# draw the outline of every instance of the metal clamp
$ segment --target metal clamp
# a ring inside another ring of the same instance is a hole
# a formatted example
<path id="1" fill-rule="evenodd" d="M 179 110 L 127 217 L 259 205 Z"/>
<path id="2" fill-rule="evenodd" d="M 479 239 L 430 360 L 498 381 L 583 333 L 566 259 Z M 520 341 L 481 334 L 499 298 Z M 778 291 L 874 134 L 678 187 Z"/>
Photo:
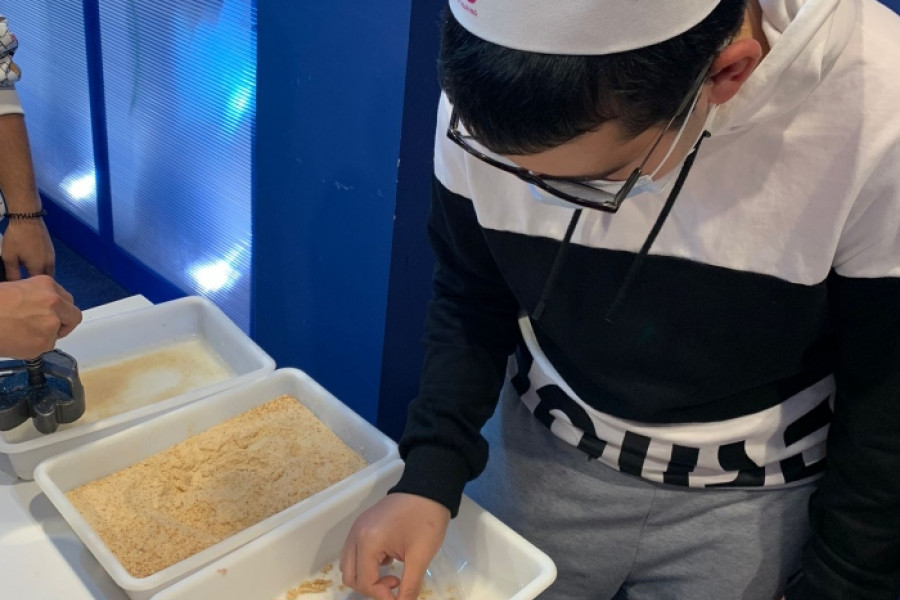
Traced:
<path id="1" fill-rule="evenodd" d="M 72 356 L 59 350 L 53 350 L 34 359 L 23 361 L 0 361 L 0 432 L 16 428 L 30 418 L 39 432 L 46 434 L 55 432 L 60 424 L 74 422 L 84 414 L 85 408 L 84 390 L 79 377 L 77 363 Z"/>

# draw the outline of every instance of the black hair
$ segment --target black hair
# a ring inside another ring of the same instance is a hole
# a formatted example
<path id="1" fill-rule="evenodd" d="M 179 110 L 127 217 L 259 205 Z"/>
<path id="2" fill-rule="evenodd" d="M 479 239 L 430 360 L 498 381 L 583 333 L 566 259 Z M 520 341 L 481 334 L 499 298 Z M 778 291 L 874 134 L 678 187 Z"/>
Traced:
<path id="1" fill-rule="evenodd" d="M 702 70 L 743 23 L 747 0 L 722 0 L 708 17 L 685 33 L 655 45 L 621 53 L 595 56 L 553 55 L 516 50 L 494 44 L 477 37 L 461 26 L 449 10 L 445 10 L 439 65 L 440 82 L 468 131 L 488 148 L 501 154 L 532 154 L 560 145 L 597 128 L 606 121 L 618 120 L 628 135 L 636 135 L 655 125 L 667 122 L 673 117 Z"/>

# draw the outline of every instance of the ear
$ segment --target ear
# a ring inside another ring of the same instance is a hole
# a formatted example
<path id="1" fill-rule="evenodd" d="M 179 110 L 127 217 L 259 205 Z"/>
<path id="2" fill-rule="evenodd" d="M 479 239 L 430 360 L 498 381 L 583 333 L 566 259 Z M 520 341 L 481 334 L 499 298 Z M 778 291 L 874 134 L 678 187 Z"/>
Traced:
<path id="1" fill-rule="evenodd" d="M 762 59 L 762 48 L 759 42 L 753 39 L 740 39 L 732 43 L 722 50 L 714 61 L 710 70 L 710 82 L 712 83 L 709 96 L 710 102 L 714 104 L 722 104 L 734 97 Z"/>

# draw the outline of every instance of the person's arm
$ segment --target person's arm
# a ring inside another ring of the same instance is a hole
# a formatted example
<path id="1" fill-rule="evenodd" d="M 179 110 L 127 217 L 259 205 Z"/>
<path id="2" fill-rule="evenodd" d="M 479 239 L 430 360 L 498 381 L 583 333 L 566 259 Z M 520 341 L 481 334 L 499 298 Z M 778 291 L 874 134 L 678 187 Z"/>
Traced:
<path id="1" fill-rule="evenodd" d="M 20 71 L 13 61 L 13 56 L 17 48 L 17 41 L 7 28 L 6 20 L 0 16 L 0 188 L 5 204 L 5 214 L 26 215 L 30 218 L 10 218 L 7 230 L 0 245 L 0 255 L 6 268 L 6 277 L 10 280 L 20 280 L 20 268 L 24 267 L 29 275 L 53 275 L 55 259 L 54 250 L 43 219 L 36 215 L 41 211 L 41 202 L 37 189 L 31 153 L 24 118 L 14 87 L 20 76 Z"/>
<path id="2" fill-rule="evenodd" d="M 873 198 L 859 202 L 847 220 L 833 273 L 828 280 L 829 301 L 836 334 L 836 388 L 834 419 L 829 433 L 826 475 L 810 501 L 810 520 L 813 536 L 803 555 L 803 576 L 787 591 L 786 600 L 897 600 L 900 595 L 900 185 L 895 168 L 900 158 L 900 149 L 874 173 L 870 184 L 877 189 Z"/>
<path id="3" fill-rule="evenodd" d="M 433 280 L 434 294 L 428 310 L 425 339 L 426 352 L 419 395 L 410 405 L 407 425 L 399 447 L 406 464 L 401 480 L 384 499 L 362 514 L 351 530 L 341 556 L 343 582 L 367 596 L 382 600 L 393 600 L 392 588 L 398 588 L 397 600 L 415 600 L 427 567 L 442 543 L 451 515 L 457 513 L 465 483 L 479 475 L 486 465 L 488 448 L 480 431 L 497 406 L 507 361 L 518 339 L 518 303 L 501 277 L 477 220 L 472 202 L 461 193 L 455 193 L 435 178 L 428 234 L 437 260 Z M 463 168 L 461 153 L 445 137 L 448 105 L 438 121 L 436 169 L 462 193 L 459 174 Z M 392 558 L 405 561 L 402 581 L 394 577 L 379 577 L 379 565 Z"/>
<path id="4" fill-rule="evenodd" d="M 810 519 L 814 535 L 803 556 L 804 577 L 787 594 L 787 600 L 896 600 L 900 594 L 900 278 L 849 278 L 834 274 L 829 281 L 829 296 L 838 329 L 839 365 L 835 374 L 837 385 L 834 419 L 829 433 L 827 473 L 810 503 Z"/>
<path id="5" fill-rule="evenodd" d="M 429 224 L 430 238 L 437 262 L 434 278 L 434 295 L 429 308 L 425 338 L 426 354 L 419 395 L 410 405 L 407 424 L 399 448 L 406 464 L 403 476 L 392 492 L 410 493 L 432 499 L 456 514 L 465 484 L 479 475 L 486 465 L 488 449 L 480 431 L 495 409 L 503 382 L 508 357 L 513 351 L 519 336 L 517 321 L 519 305 L 499 274 L 476 218 L 471 201 L 448 190 L 435 179 L 434 201 Z"/>
<path id="6" fill-rule="evenodd" d="M 20 279 L 20 268 L 24 267 L 29 275 L 54 275 L 55 255 L 48 231 L 42 218 L 38 215 L 41 210 L 41 202 L 36 187 L 33 168 L 23 115 L 0 115 L 0 184 L 0 189 L 6 204 L 6 213 L 11 214 L 7 229 L 0 244 L 0 252 L 6 271 L 7 278 L 12 281 Z M 28 215 L 24 219 L 15 215 Z"/>

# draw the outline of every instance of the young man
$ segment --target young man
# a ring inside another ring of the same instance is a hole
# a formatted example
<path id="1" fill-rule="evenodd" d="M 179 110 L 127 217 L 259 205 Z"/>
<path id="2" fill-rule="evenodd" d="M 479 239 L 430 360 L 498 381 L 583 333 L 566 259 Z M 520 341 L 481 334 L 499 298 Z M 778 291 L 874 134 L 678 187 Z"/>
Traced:
<path id="1" fill-rule="evenodd" d="M 900 80 L 900 19 L 873 0 L 683 0 L 677 2 L 452 0 L 444 29 L 431 236 L 438 262 L 426 336 L 426 365 L 400 449 L 407 467 L 394 492 L 358 519 L 345 546 L 341 564 L 345 582 L 371 597 L 412 599 L 457 507 L 464 485 L 484 470 L 489 446 L 480 431 L 497 406 L 508 354 L 516 351 L 505 396 L 490 429 L 492 456 L 487 472 L 470 489 L 475 497 L 555 558 L 560 574 L 546 599 L 772 599 L 896 600 L 900 591 L 900 232 Z M 378 564 L 393 557 L 407 562 L 403 580 L 379 577 Z"/>
<path id="2" fill-rule="evenodd" d="M 8 225 L 0 246 L 0 356 L 27 359 L 52 349 L 59 337 L 64 337 L 80 323 L 81 315 L 70 294 L 53 281 L 55 251 L 44 223 L 40 199 L 37 190 L 23 113 L 14 85 L 22 74 L 12 58 L 18 46 L 17 38 L 9 31 L 6 19 L 0 15 L 0 192 L 2 196 L 2 217 L 8 219 Z M 30 278 L 21 281 L 21 271 L 24 267 Z"/>

